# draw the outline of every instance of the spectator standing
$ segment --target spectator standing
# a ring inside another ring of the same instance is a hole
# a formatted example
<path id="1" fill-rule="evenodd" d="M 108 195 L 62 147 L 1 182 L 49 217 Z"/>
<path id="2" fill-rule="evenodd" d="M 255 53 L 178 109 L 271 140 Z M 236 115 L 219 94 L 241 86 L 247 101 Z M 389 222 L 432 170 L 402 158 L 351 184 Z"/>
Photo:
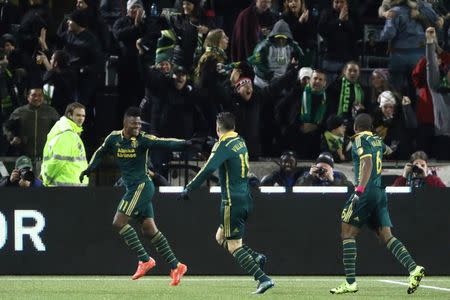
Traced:
<path id="1" fill-rule="evenodd" d="M 248 62 L 254 66 L 255 74 L 254 84 L 261 88 L 265 87 L 274 78 L 278 78 L 284 75 L 292 59 L 295 58 L 295 60 L 300 61 L 300 65 L 302 65 L 303 59 L 303 53 L 298 44 L 293 40 L 291 32 L 287 23 L 283 20 L 279 20 L 275 24 L 272 30 L 268 36 L 256 46 L 252 56 L 248 58 Z"/>
<path id="2" fill-rule="evenodd" d="M 44 95 L 47 99 L 46 103 L 50 104 L 57 110 L 58 114 L 63 115 L 65 114 L 65 110 L 68 104 L 72 102 L 76 97 L 76 75 L 70 67 L 69 68 L 70 57 L 66 51 L 58 50 L 52 54 L 50 62 L 45 54 L 38 55 L 38 59 L 42 59 L 42 63 L 45 67 L 46 71 L 43 77 L 44 89 Z"/>
<path id="3" fill-rule="evenodd" d="M 201 74 L 202 66 L 208 58 L 212 58 L 218 63 L 222 64 L 226 63 L 227 59 L 226 51 L 228 47 L 229 40 L 225 33 L 222 29 L 214 29 L 209 32 L 206 37 L 204 44 L 205 51 L 200 58 L 197 67 L 195 71 L 196 82 Z"/>
<path id="4" fill-rule="evenodd" d="M 83 130 L 82 126 L 85 119 L 85 107 L 81 104 L 76 102 L 68 105 L 64 116 L 59 119 L 47 135 L 47 140 L 43 152 L 43 159 L 41 173 L 43 180 L 45 186 L 84 186 L 88 184 L 88 178 L 85 178 L 81 185 L 79 181 L 79 174 L 87 168 L 86 152 L 83 142 L 79 136 Z"/>
<path id="5" fill-rule="evenodd" d="M 303 51 L 304 54 L 303 65 L 308 66 L 313 66 L 316 61 L 317 49 L 317 25 L 318 21 L 316 17 L 311 13 L 304 0 L 284 0 L 282 18 L 288 24 L 293 37 L 293 40 L 296 41 Z"/>
<path id="6" fill-rule="evenodd" d="M 63 28 L 59 28 L 58 35 L 64 43 L 64 50 L 69 54 L 70 66 L 75 72 L 77 76 L 77 96 L 76 100 L 86 106 L 89 115 L 94 104 L 98 78 L 99 73 L 103 70 L 104 59 L 99 42 L 95 35 L 87 29 L 88 23 L 88 13 L 84 10 L 75 10 L 69 15 L 67 30 Z"/>
<path id="7" fill-rule="evenodd" d="M 413 71 L 412 78 L 414 85 L 418 91 L 418 97 L 415 109 L 418 123 L 417 138 L 417 149 L 421 149 L 428 153 L 434 158 L 439 151 L 437 144 L 437 139 L 435 131 L 435 121 L 433 100 L 432 95 L 427 82 L 427 61 L 426 57 L 422 57 L 419 61 Z M 444 71 L 446 67 L 450 65 L 450 52 L 444 51 L 438 46 L 435 47 L 439 64 L 439 72 Z"/>
<path id="8" fill-rule="evenodd" d="M 348 124 L 349 128 L 352 128 L 353 121 L 354 117 L 358 111 L 364 109 L 364 101 L 365 97 L 364 92 L 359 82 L 360 78 L 360 68 L 358 63 L 354 61 L 351 61 L 346 63 L 342 71 L 342 75 L 331 84 L 328 88 L 329 93 L 328 110 L 328 114 L 335 114 L 343 118 Z"/>
<path id="9" fill-rule="evenodd" d="M 416 117 L 411 106 L 411 100 L 405 96 L 397 106 L 397 100 L 394 94 L 390 91 L 385 91 L 379 95 L 379 108 L 375 113 L 373 123 L 374 131 L 378 136 L 382 138 L 383 142 L 391 148 L 394 152 L 391 157 L 398 159 L 407 159 L 413 148 L 413 134 L 412 130 L 417 127 Z"/>
<path id="10" fill-rule="evenodd" d="M 327 73 L 333 77 L 340 71 L 346 62 L 353 60 L 357 58 L 357 51 L 356 43 L 360 35 L 359 30 L 359 24 L 357 19 L 349 9 L 347 0 L 332 0 L 332 7 L 324 10 L 321 14 L 318 26 L 319 33 L 323 38 L 326 45 L 326 52 L 323 60 L 322 67 Z M 332 82 L 334 78 L 329 78 L 330 82 Z"/>
<path id="11" fill-rule="evenodd" d="M 319 153 L 320 143 L 320 138 L 324 121 L 326 116 L 327 111 L 326 73 L 320 70 L 314 70 L 310 82 L 303 88 L 299 81 L 290 92 L 278 102 L 275 109 L 276 117 L 282 132 L 281 143 L 284 148 L 290 147 L 295 149 L 299 158 L 310 159 L 314 157 Z"/>
<path id="12" fill-rule="evenodd" d="M 42 87 L 30 89 L 27 99 L 28 100 L 28 104 L 15 109 L 10 116 L 10 120 L 17 120 L 18 126 L 18 135 L 13 138 L 10 144 L 20 147 L 24 154 L 34 159 L 40 158 L 43 150 L 47 134 L 55 123 L 59 118 L 57 111 L 52 107 L 43 103 L 44 97 Z"/>
<path id="13" fill-rule="evenodd" d="M 253 52 L 256 45 L 265 37 L 270 31 L 277 18 L 276 14 L 270 10 L 272 2 L 272 0 L 255 0 L 255 3 L 243 10 L 238 16 L 235 22 L 231 42 L 231 61 L 245 61 Z"/>
<path id="14" fill-rule="evenodd" d="M 392 84 L 395 90 L 407 95 L 413 95 L 414 91 L 411 80 L 411 73 L 415 65 L 424 54 L 424 31 L 421 24 L 416 20 L 411 17 L 411 8 L 403 2 L 391 7 L 392 17 L 386 19 L 383 29 L 380 36 L 380 41 L 389 41 L 389 50 L 390 54 L 389 63 L 389 72 Z"/>
<path id="15" fill-rule="evenodd" d="M 372 73 L 370 79 L 369 94 L 368 92 L 365 101 L 365 105 L 367 109 L 371 114 L 376 111 L 379 106 L 378 100 L 381 93 L 385 91 L 394 91 L 389 82 L 389 73 L 387 69 L 375 69 Z"/>

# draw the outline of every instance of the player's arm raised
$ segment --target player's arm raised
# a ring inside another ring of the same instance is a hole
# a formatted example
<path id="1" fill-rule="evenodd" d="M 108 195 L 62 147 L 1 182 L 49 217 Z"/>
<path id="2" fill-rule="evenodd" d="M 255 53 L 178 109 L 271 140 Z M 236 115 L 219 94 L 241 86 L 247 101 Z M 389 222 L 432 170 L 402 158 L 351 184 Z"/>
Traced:
<path id="1" fill-rule="evenodd" d="M 188 192 L 199 187 L 216 169 L 218 169 L 221 164 L 228 158 L 230 150 L 227 149 L 223 143 L 217 142 L 212 151 L 210 156 L 205 164 L 197 174 L 188 184 L 185 189 L 185 192 Z"/>
<path id="2" fill-rule="evenodd" d="M 181 151 L 185 150 L 191 144 L 187 141 L 182 139 L 170 138 L 164 138 L 156 137 L 155 135 L 145 134 L 144 135 L 143 141 L 145 145 L 145 146 L 151 149 L 163 149 Z"/>

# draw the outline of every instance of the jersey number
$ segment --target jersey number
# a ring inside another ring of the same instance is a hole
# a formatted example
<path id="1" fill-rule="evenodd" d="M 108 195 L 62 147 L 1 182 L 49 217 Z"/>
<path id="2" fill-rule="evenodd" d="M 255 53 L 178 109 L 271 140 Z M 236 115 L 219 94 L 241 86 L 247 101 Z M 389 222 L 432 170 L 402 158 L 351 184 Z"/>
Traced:
<path id="1" fill-rule="evenodd" d="M 376 156 L 376 168 L 377 174 L 381 174 L 382 170 L 382 155 L 380 151 L 377 151 Z"/>
<path id="2" fill-rule="evenodd" d="M 248 153 L 244 153 L 246 154 L 239 154 L 239 155 L 241 162 L 241 176 L 242 178 L 246 178 L 248 176 L 249 164 L 249 158 Z"/>

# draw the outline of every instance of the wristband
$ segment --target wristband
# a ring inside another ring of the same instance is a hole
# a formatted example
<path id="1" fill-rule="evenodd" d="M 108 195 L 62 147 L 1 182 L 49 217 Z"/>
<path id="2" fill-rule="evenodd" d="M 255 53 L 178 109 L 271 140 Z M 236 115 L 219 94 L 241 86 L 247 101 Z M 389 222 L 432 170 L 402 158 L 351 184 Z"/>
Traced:
<path id="1" fill-rule="evenodd" d="M 365 187 L 363 186 L 358 186 L 355 188 L 355 192 L 360 194 L 364 193 Z"/>

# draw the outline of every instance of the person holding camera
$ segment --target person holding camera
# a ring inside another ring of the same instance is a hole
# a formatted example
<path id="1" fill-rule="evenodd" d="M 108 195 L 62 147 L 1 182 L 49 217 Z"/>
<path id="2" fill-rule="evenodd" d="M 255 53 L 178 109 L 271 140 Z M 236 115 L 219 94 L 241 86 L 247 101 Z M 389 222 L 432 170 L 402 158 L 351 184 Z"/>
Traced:
<path id="1" fill-rule="evenodd" d="M 309 172 L 307 172 L 298 180 L 297 185 L 304 186 L 346 186 L 350 188 L 354 187 L 353 185 L 342 172 L 334 170 L 334 161 L 332 155 L 328 152 L 322 152 L 318 157 L 315 164 L 311 166 Z"/>
<path id="2" fill-rule="evenodd" d="M 428 158 L 427 154 L 423 151 L 417 151 L 411 155 L 410 162 L 405 165 L 404 169 L 403 174 L 394 180 L 393 186 L 399 186 L 422 187 L 426 186 L 431 187 L 447 187 L 438 176 L 433 174 L 430 171 L 428 167 Z"/>
<path id="3" fill-rule="evenodd" d="M 0 187 L 43 187 L 42 183 L 35 175 L 32 168 L 32 163 L 30 158 L 26 156 L 20 156 L 16 161 L 14 170 L 12 171 L 10 176 L 7 176 L 0 179 Z"/>

